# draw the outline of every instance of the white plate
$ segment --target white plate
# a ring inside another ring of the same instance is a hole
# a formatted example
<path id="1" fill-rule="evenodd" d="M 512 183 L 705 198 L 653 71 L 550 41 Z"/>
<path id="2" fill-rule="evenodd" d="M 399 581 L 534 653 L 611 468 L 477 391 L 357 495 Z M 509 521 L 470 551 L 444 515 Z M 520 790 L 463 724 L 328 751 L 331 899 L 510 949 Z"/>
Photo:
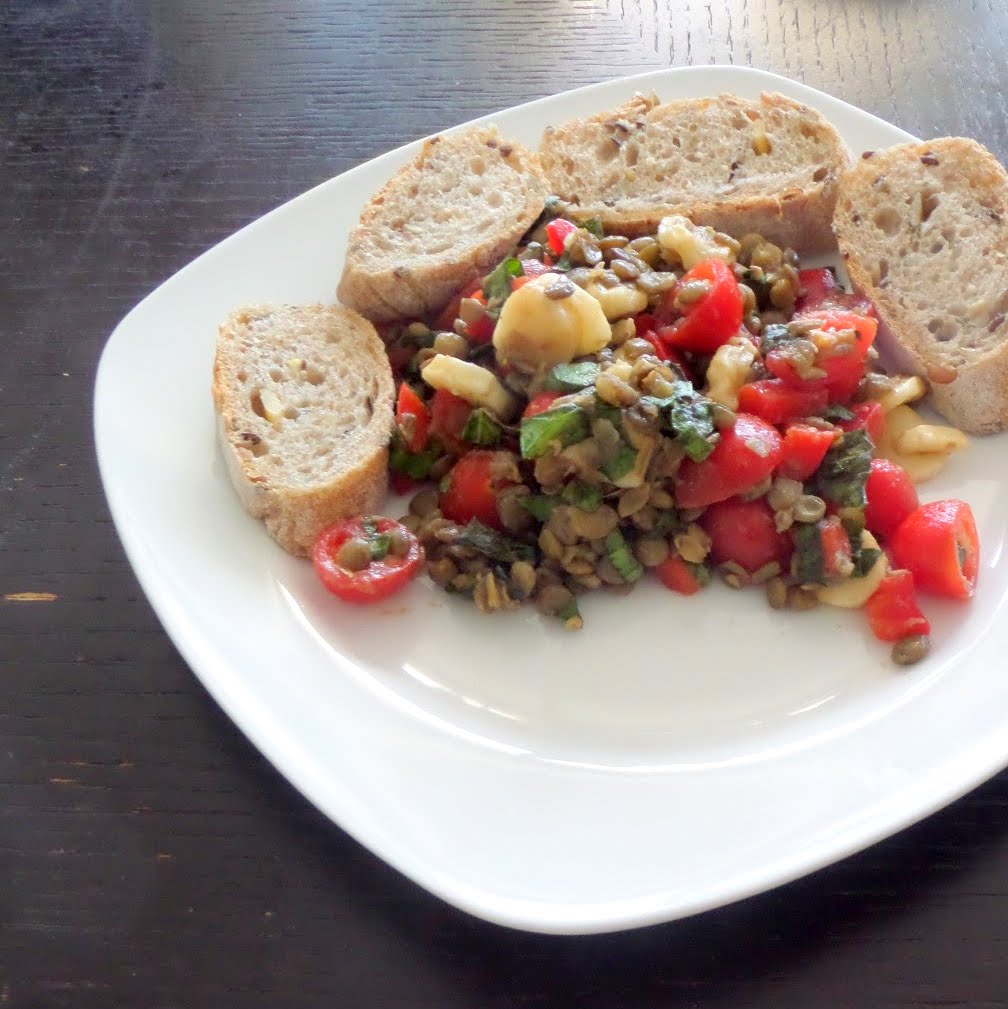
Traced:
<path id="1" fill-rule="evenodd" d="M 584 631 L 571 635 L 532 613 L 487 618 L 421 580 L 385 607 L 363 612 L 338 605 L 317 584 L 309 564 L 287 557 L 239 507 L 215 450 L 209 380 L 217 322 L 242 302 L 332 300 L 345 238 L 364 200 L 417 149 L 415 143 L 335 178 L 258 220 L 184 268 L 131 312 L 110 337 L 96 379 L 95 427 L 100 468 L 117 529 L 150 602 L 179 650 L 222 707 L 286 777 L 341 827 L 420 885 L 478 916 L 526 929 L 566 933 L 603 931 L 676 918 L 769 888 L 854 852 L 941 807 L 1008 764 L 1008 705 L 1005 534 L 1008 494 L 1001 478 L 1005 438 L 981 439 L 925 491 L 925 497 L 963 496 L 975 510 L 984 548 L 978 595 L 970 606 L 929 603 L 935 648 L 925 663 L 898 671 L 855 613 L 821 610 L 808 614 L 771 613 L 760 595 L 718 588 L 688 600 L 648 584 L 628 598 L 587 599 Z M 615 106 L 640 89 L 671 97 L 776 89 L 824 111 L 856 151 L 907 140 L 903 131 L 805 86 L 756 70 L 714 67 L 663 71 L 583 89 L 489 117 L 507 134 L 534 145 L 546 124 Z"/>

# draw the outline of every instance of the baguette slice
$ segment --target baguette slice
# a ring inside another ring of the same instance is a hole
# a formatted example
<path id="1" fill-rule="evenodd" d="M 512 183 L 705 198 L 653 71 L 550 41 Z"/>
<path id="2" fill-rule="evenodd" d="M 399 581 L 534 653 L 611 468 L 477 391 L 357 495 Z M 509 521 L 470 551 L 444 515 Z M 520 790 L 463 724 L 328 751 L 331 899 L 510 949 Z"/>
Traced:
<path id="1" fill-rule="evenodd" d="M 384 346 L 370 323 L 349 309 L 321 306 L 260 306 L 245 307 L 233 313 L 220 327 L 213 372 L 212 393 L 218 419 L 218 435 L 231 479 L 246 510 L 264 520 L 269 533 L 288 553 L 307 555 L 319 530 L 339 519 L 376 511 L 387 489 L 387 447 L 393 427 L 393 379 Z"/>
<path id="2" fill-rule="evenodd" d="M 428 139 L 413 162 L 403 168 L 369 201 L 349 239 L 344 269 L 337 293 L 339 301 L 375 321 L 426 317 L 440 310 L 462 286 L 490 271 L 513 247 L 542 212 L 547 192 L 537 156 L 517 143 L 504 140 L 493 126 Z"/>
<path id="3" fill-rule="evenodd" d="M 972 433 L 989 433 L 1006 427 L 1008 417 L 1008 173 L 984 147 L 970 139 L 944 138 L 923 143 L 905 144 L 865 156 L 842 180 L 833 227 L 852 283 L 874 301 L 880 320 L 879 350 L 892 366 L 921 374 L 930 380 L 932 404 L 955 426 Z"/>
<path id="4" fill-rule="evenodd" d="M 731 95 L 664 102 L 639 95 L 613 111 L 546 129 L 539 153 L 552 192 L 577 205 L 577 218 L 599 217 L 607 231 L 631 235 L 650 234 L 665 215 L 678 213 L 737 237 L 755 231 L 776 243 L 809 253 L 834 248 L 830 227 L 839 175 L 850 164 L 850 154 L 834 128 L 817 111 L 778 94 L 765 94 L 757 101 Z"/>

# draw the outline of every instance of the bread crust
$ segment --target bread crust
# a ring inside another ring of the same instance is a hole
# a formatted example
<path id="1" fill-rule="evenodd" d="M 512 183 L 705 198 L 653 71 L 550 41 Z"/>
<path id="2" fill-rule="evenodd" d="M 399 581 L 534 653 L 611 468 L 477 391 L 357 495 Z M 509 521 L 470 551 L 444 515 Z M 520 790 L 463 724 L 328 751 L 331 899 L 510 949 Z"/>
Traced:
<path id="1" fill-rule="evenodd" d="M 427 139 L 414 160 L 399 170 L 370 200 L 349 238 L 344 268 L 336 293 L 340 302 L 376 322 L 429 317 L 442 309 L 463 286 L 486 274 L 508 254 L 541 213 L 548 193 L 537 155 L 515 142 L 503 139 L 493 126 Z M 444 237 L 445 214 L 455 215 L 453 235 Z"/>
<path id="2" fill-rule="evenodd" d="M 827 251 L 835 246 L 830 226 L 839 177 L 851 162 L 850 152 L 834 128 L 816 111 L 777 93 L 766 93 L 757 101 L 730 95 L 663 103 L 640 95 L 612 111 L 546 129 L 540 148 L 540 160 L 553 192 L 577 206 L 575 217 L 599 217 L 607 231 L 634 236 L 652 233 L 662 218 L 675 212 L 738 237 L 752 230 L 779 244 L 807 253 Z M 775 173 L 787 182 L 774 192 L 767 181 Z M 817 149 L 816 161 L 809 161 L 806 147 Z M 728 129 L 704 128 L 716 122 Z M 802 139 L 785 138 L 788 131 Z"/>
<path id="3" fill-rule="evenodd" d="M 299 556 L 309 555 L 316 536 L 326 526 L 340 519 L 378 511 L 387 492 L 388 442 L 392 432 L 394 384 L 384 347 L 370 322 L 342 306 L 308 306 L 254 306 L 236 310 L 219 328 L 211 391 L 217 416 L 217 437 L 228 474 L 243 506 L 251 515 L 264 521 L 267 531 L 286 551 Z M 308 440 L 316 431 L 334 447 L 328 459 L 318 459 L 307 476 L 296 469 L 305 459 L 291 454 L 271 462 L 262 448 L 289 436 L 283 425 L 315 425 L 301 434 L 292 430 L 290 438 Z M 294 418 L 271 421 L 253 407 L 258 389 L 261 403 L 267 389 L 292 401 L 303 403 Z M 340 425 L 326 418 L 326 410 L 336 416 L 349 400 L 361 396 L 361 381 L 370 383 L 364 399 L 371 405 L 365 423 Z M 312 370 L 297 368 L 290 380 L 285 372 L 292 360 L 311 362 Z"/>
<path id="4" fill-rule="evenodd" d="M 957 427 L 974 434 L 992 433 L 1008 426 L 1008 263 L 1008 174 L 992 154 L 975 141 L 964 138 L 941 138 L 927 142 L 904 144 L 865 156 L 842 178 L 833 226 L 851 283 L 873 301 L 880 320 L 878 347 L 887 365 L 924 376 L 930 383 L 932 405 Z"/>

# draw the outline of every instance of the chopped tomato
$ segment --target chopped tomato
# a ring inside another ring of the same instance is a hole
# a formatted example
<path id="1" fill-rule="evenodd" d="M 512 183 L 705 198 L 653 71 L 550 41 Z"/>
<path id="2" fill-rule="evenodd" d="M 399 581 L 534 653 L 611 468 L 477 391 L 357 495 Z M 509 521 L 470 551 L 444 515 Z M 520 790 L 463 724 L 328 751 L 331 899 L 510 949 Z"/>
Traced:
<path id="1" fill-rule="evenodd" d="M 812 268 L 797 271 L 801 294 L 794 304 L 796 313 L 816 308 L 839 288 L 833 271 L 827 268 Z"/>
<path id="2" fill-rule="evenodd" d="M 635 328 L 637 337 L 646 338 L 648 333 L 654 334 L 657 328 L 661 325 L 654 314 L 647 312 L 641 312 L 634 319 Z"/>
<path id="3" fill-rule="evenodd" d="M 865 524 L 869 531 L 883 540 L 887 539 L 918 506 L 919 502 L 917 492 L 909 476 L 901 466 L 887 459 L 873 458 L 865 488 L 867 503 L 865 510 Z"/>
<path id="4" fill-rule="evenodd" d="M 974 591 L 979 567 L 979 542 L 974 518 L 968 503 L 955 499 L 945 499 L 921 505 L 902 521 L 892 534 L 888 545 L 896 566 L 910 570 L 918 587 L 923 591 L 962 600 L 970 599 Z"/>
<path id="5" fill-rule="evenodd" d="M 393 494 L 400 495 L 405 495 L 410 493 L 420 485 L 420 481 L 403 473 L 392 470 L 389 473 L 389 485 Z"/>
<path id="6" fill-rule="evenodd" d="M 661 339 L 672 347 L 700 354 L 711 354 L 740 330 L 743 316 L 743 302 L 740 288 L 732 270 L 720 259 L 709 259 L 699 263 L 686 273 L 679 282 L 677 289 L 692 281 L 704 281 L 708 286 L 707 293 L 682 309 L 682 318 L 661 332 Z"/>
<path id="7" fill-rule="evenodd" d="M 447 449 L 457 453 L 465 450 L 461 439 L 461 434 L 473 409 L 467 401 L 443 389 L 436 389 L 429 403 L 430 415 L 429 436 L 437 438 Z"/>
<path id="8" fill-rule="evenodd" d="M 739 410 L 759 417 L 775 425 L 797 418 L 810 416 L 820 412 L 827 406 L 828 394 L 825 388 L 800 388 L 789 386 L 779 379 L 764 379 L 744 385 L 739 394 Z"/>
<path id="9" fill-rule="evenodd" d="M 422 546 L 414 533 L 399 523 L 383 517 L 362 518 L 358 517 L 339 522 L 324 529 L 315 540 L 312 557 L 315 570 L 326 589 L 348 603 L 370 603 L 384 599 L 402 588 L 419 572 L 424 554 Z"/>
<path id="10" fill-rule="evenodd" d="M 532 417 L 549 409 L 556 399 L 560 398 L 563 393 L 552 391 L 544 391 L 537 394 L 530 399 L 522 415 L 525 418 Z"/>
<path id="11" fill-rule="evenodd" d="M 661 582 L 669 589 L 683 595 L 689 596 L 698 593 L 704 586 L 705 582 L 698 577 L 697 570 L 706 570 L 697 565 L 692 565 L 672 551 L 668 557 L 654 568 L 655 573 Z"/>
<path id="12" fill-rule="evenodd" d="M 787 565 L 791 550 L 790 540 L 777 530 L 773 511 L 763 498 L 750 501 L 734 498 L 710 505 L 698 521 L 711 538 L 710 557 L 716 563 L 735 562 L 751 574 L 773 561 L 783 566 Z"/>
<path id="13" fill-rule="evenodd" d="M 545 228 L 548 247 L 555 255 L 560 256 L 564 251 L 564 244 L 568 235 L 578 230 L 578 225 L 568 220 L 561 218 L 555 218 L 546 224 Z"/>
<path id="14" fill-rule="evenodd" d="M 850 565 L 853 555 L 851 541 L 838 516 L 831 515 L 817 523 L 823 559 L 823 575 L 827 582 L 841 580 L 849 576 Z"/>
<path id="15" fill-rule="evenodd" d="M 915 635 L 928 635 L 931 625 L 920 609 L 916 597 L 913 577 L 910 571 L 903 569 L 889 572 L 864 606 L 872 631 L 879 640 L 893 642 Z"/>
<path id="16" fill-rule="evenodd" d="M 458 460 L 447 476 L 447 484 L 440 498 L 440 509 L 443 515 L 453 521 L 462 524 L 475 519 L 490 527 L 500 530 L 502 525 L 497 508 L 497 499 L 501 491 L 507 487 L 514 485 L 514 481 L 497 476 L 510 453 L 487 450 L 469 451 Z"/>
<path id="17" fill-rule="evenodd" d="M 396 421 L 403 436 L 407 450 L 414 453 L 423 451 L 427 443 L 431 420 L 429 411 L 426 405 L 408 383 L 404 382 L 400 385 L 396 408 Z"/>
<path id="18" fill-rule="evenodd" d="M 689 374 L 684 357 L 681 353 L 668 345 L 654 329 L 638 332 L 638 337 L 647 341 L 654 349 L 654 355 L 664 362 L 674 364 L 681 368 L 685 374 Z"/>
<path id="19" fill-rule="evenodd" d="M 875 339 L 878 323 L 876 319 L 849 312 L 832 310 L 809 313 L 809 317 L 819 320 L 823 331 L 854 330 L 855 342 L 834 351 L 820 351 L 815 360 L 815 367 L 826 374 L 816 378 L 801 378 L 787 354 L 786 349 L 773 349 L 766 354 L 765 363 L 769 371 L 788 385 L 801 388 L 826 388 L 830 403 L 847 402 L 864 376 L 866 353 Z"/>
<path id="20" fill-rule="evenodd" d="M 699 462 L 687 459 L 682 462 L 676 478 L 675 493 L 677 503 L 682 509 L 703 507 L 749 491 L 770 476 L 782 458 L 782 438 L 775 428 L 760 418 L 744 413 L 738 413 L 734 426 L 720 432 L 720 437 L 709 457 Z"/>
<path id="21" fill-rule="evenodd" d="M 458 293 L 439 313 L 432 324 L 433 329 L 440 331 L 453 331 L 455 321 L 459 316 L 459 307 L 463 298 L 473 298 L 482 297 L 482 287 L 480 283 L 471 284 Z"/>
<path id="22" fill-rule="evenodd" d="M 478 344 L 488 344 L 492 339 L 495 326 L 495 321 L 485 314 L 474 321 L 466 324 L 464 335 L 470 342 Z M 483 291 L 480 289 L 469 296 L 469 297 L 486 307 L 486 297 Z"/>
<path id="23" fill-rule="evenodd" d="M 804 424 L 796 423 L 788 425 L 784 432 L 782 447 L 782 459 L 777 471 L 779 475 L 804 482 L 817 470 L 834 441 L 834 432 Z"/>
<path id="24" fill-rule="evenodd" d="M 867 401 L 850 405 L 849 409 L 854 415 L 853 419 L 838 422 L 838 426 L 845 431 L 864 429 L 876 446 L 884 435 L 886 422 L 885 411 L 880 403 L 876 401 Z"/>

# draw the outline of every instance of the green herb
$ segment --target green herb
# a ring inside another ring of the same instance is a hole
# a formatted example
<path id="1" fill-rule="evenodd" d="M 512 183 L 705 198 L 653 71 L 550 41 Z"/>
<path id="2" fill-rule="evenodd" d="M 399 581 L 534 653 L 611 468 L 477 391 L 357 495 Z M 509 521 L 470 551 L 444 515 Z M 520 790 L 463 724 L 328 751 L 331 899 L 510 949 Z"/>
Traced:
<path id="1" fill-rule="evenodd" d="M 563 392 L 576 392 L 593 385 L 599 373 L 599 367 L 597 363 L 590 361 L 584 361 L 575 363 L 555 365 L 546 377 L 544 387 L 549 390 Z"/>
<path id="2" fill-rule="evenodd" d="M 795 527 L 794 540 L 794 555 L 795 573 L 800 583 L 822 583 L 825 575 L 825 561 L 823 551 L 821 534 L 818 524 L 799 524 Z"/>
<path id="3" fill-rule="evenodd" d="M 710 569 L 706 564 L 684 561 L 687 567 L 700 587 L 705 587 L 709 585 L 712 579 L 712 574 Z"/>
<path id="4" fill-rule="evenodd" d="M 673 393 L 666 398 L 642 397 L 641 402 L 653 404 L 660 411 L 664 427 L 673 434 L 674 440 L 692 461 L 701 461 L 707 458 L 713 450 L 715 429 L 713 421 L 713 405 L 711 401 L 695 390 L 689 381 L 678 381 L 673 384 Z"/>
<path id="5" fill-rule="evenodd" d="M 487 300 L 487 312 L 495 320 L 499 315 L 500 308 L 511 293 L 511 279 L 523 276 L 523 268 L 520 260 L 512 256 L 504 260 L 489 274 L 484 278 L 482 286 L 483 292 Z"/>
<path id="6" fill-rule="evenodd" d="M 605 545 L 608 557 L 613 566 L 620 575 L 624 582 L 630 583 L 640 578 L 643 574 L 643 567 L 634 556 L 629 546 L 620 531 L 615 529 L 605 537 Z"/>
<path id="7" fill-rule="evenodd" d="M 763 328 L 761 335 L 760 349 L 764 357 L 770 352 L 781 348 L 796 338 L 787 325 L 783 324 L 770 324 Z"/>
<path id="8" fill-rule="evenodd" d="M 553 511 L 562 501 L 558 495 L 542 495 L 530 494 L 522 496 L 517 499 L 522 507 L 526 509 L 534 518 L 543 523 L 548 521 Z"/>
<path id="9" fill-rule="evenodd" d="M 668 535 L 672 533 L 685 531 L 687 524 L 682 519 L 676 509 L 668 509 L 658 513 L 655 518 L 653 531 L 660 535 Z"/>
<path id="10" fill-rule="evenodd" d="M 584 410 L 575 404 L 566 404 L 546 410 L 532 417 L 522 418 L 519 439 L 521 456 L 525 459 L 533 459 L 543 455 L 555 444 L 564 447 L 583 440 L 588 437 L 590 431 L 588 418 Z"/>
<path id="11" fill-rule="evenodd" d="M 615 458 L 604 464 L 600 467 L 603 473 L 611 480 L 615 482 L 631 472 L 637 460 L 637 450 L 624 442 L 620 446 L 619 450 Z"/>
<path id="12" fill-rule="evenodd" d="M 377 534 L 369 540 L 372 560 L 380 560 L 385 558 L 389 551 L 391 544 L 391 535 L 387 533 L 382 534 Z"/>
<path id="13" fill-rule="evenodd" d="M 825 420 L 834 421 L 848 421 L 854 419 L 854 414 L 848 409 L 838 404 L 829 404 L 817 414 Z"/>
<path id="14" fill-rule="evenodd" d="M 751 268 L 747 268 L 743 276 L 744 282 L 754 293 L 758 305 L 762 310 L 770 306 L 770 291 L 772 284 L 768 282 L 766 274 L 761 269 L 758 273 Z"/>
<path id="15" fill-rule="evenodd" d="M 555 260 L 551 270 L 555 272 L 567 272 L 571 269 L 573 265 L 568 254 L 565 250 L 558 259 Z"/>
<path id="16" fill-rule="evenodd" d="M 862 540 L 862 532 L 864 528 L 863 514 L 859 514 L 857 518 L 851 517 L 845 517 L 840 520 L 851 544 L 853 569 L 851 577 L 863 577 L 869 572 L 881 555 L 882 551 L 874 547 L 864 547 Z"/>
<path id="17" fill-rule="evenodd" d="M 473 409 L 461 433 L 462 440 L 481 446 L 497 445 L 502 436 L 502 427 L 498 421 L 482 408 Z"/>
<path id="18" fill-rule="evenodd" d="M 621 409 L 606 402 L 596 396 L 593 408 L 593 412 L 596 417 L 600 419 L 608 420 L 618 431 L 622 429 L 622 423 L 623 415 Z"/>
<path id="19" fill-rule="evenodd" d="M 441 447 L 434 442 L 423 452 L 415 453 L 408 451 L 397 436 L 394 436 L 390 447 L 389 466 L 394 472 L 404 475 L 416 480 L 423 480 L 428 478 L 435 463 L 441 456 Z"/>
<path id="20" fill-rule="evenodd" d="M 840 441 L 828 450 L 814 477 L 814 493 L 840 507 L 863 510 L 866 504 L 865 486 L 870 470 L 873 446 L 867 433 L 861 429 L 844 433 Z"/>
<path id="21" fill-rule="evenodd" d="M 604 229 L 601 220 L 597 216 L 585 220 L 576 222 L 579 226 L 587 231 L 595 237 L 600 239 L 605 237 Z"/>
<path id="22" fill-rule="evenodd" d="M 570 601 L 556 613 L 557 618 L 561 620 L 566 624 L 575 621 L 575 627 L 579 629 L 583 624 L 582 618 L 577 603 L 576 598 L 572 597 Z"/>
<path id="23" fill-rule="evenodd" d="M 481 523 L 476 519 L 472 519 L 459 533 L 457 541 L 474 549 L 491 560 L 507 564 L 517 561 L 535 562 L 537 558 L 536 549 L 529 544 L 498 532 Z"/>
<path id="24" fill-rule="evenodd" d="M 564 503 L 570 504 L 586 512 L 596 512 L 601 505 L 603 496 L 600 488 L 582 481 L 574 481 L 562 487 L 561 498 Z"/>

